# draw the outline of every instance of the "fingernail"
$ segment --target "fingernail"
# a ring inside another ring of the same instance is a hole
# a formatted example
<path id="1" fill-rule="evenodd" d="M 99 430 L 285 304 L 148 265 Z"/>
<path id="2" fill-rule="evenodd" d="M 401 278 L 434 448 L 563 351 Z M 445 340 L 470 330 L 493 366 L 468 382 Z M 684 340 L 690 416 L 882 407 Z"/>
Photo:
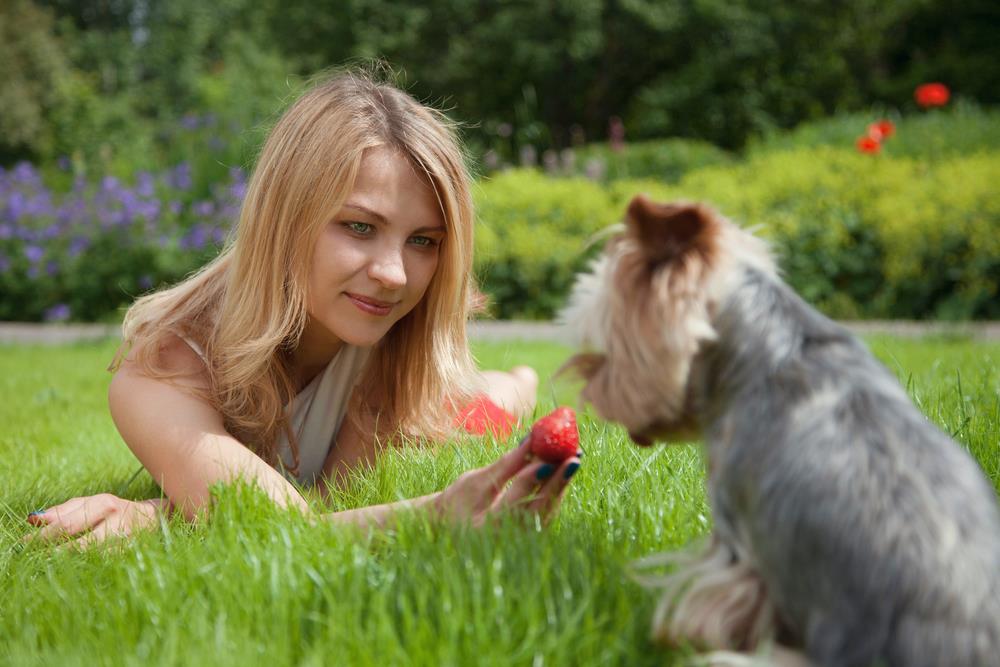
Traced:
<path id="1" fill-rule="evenodd" d="M 37 516 L 43 514 L 48 510 L 46 509 L 40 509 L 32 512 L 28 514 L 28 517 Z"/>
<path id="2" fill-rule="evenodd" d="M 555 472 L 555 468 L 552 464 L 546 463 L 539 467 L 536 473 L 536 479 L 543 480 L 548 478 Z"/>
<path id="3" fill-rule="evenodd" d="M 568 480 L 575 474 L 580 466 L 580 463 L 576 462 L 571 462 L 566 468 L 564 472 L 564 478 Z"/>

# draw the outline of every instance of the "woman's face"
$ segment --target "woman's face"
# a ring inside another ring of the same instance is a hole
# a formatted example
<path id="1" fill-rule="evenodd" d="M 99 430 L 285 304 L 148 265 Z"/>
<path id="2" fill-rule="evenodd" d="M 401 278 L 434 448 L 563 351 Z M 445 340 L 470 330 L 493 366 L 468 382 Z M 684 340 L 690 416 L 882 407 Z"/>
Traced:
<path id="1" fill-rule="evenodd" d="M 323 333 L 334 347 L 340 341 L 359 346 L 373 346 L 421 300 L 436 270 L 441 243 L 446 235 L 444 220 L 434 191 L 426 179 L 417 173 L 406 158 L 390 148 L 380 147 L 365 152 L 354 189 L 342 207 L 320 233 L 314 249 L 309 279 L 307 306 L 310 334 Z"/>

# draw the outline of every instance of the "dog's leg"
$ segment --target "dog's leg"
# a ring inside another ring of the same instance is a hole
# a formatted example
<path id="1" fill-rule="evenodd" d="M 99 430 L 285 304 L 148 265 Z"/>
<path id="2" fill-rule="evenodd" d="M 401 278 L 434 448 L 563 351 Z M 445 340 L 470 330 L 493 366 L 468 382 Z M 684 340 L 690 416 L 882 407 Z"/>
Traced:
<path id="1" fill-rule="evenodd" d="M 654 617 L 652 635 L 653 640 L 666 645 L 679 645 L 687 643 L 710 649 L 729 650 L 745 650 L 754 648 L 763 641 L 773 639 L 775 631 L 775 616 L 763 582 L 751 566 L 736 559 L 733 551 L 716 537 L 707 552 L 694 558 L 685 553 L 645 560 L 646 565 L 678 564 L 678 570 L 664 577 L 639 579 L 664 591 Z"/>

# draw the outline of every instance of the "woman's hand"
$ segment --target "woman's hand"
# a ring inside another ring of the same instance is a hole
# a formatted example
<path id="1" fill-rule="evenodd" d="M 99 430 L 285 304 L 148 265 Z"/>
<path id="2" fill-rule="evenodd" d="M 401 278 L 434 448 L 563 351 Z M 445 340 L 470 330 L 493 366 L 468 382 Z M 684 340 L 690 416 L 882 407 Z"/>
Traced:
<path id="1" fill-rule="evenodd" d="M 527 436 L 519 446 L 489 466 L 465 472 L 435 498 L 434 505 L 440 514 L 451 519 L 468 521 L 477 526 L 484 524 L 488 518 L 502 512 L 511 510 L 540 515 L 546 523 L 556 511 L 569 481 L 581 464 L 578 456 L 571 457 L 557 466 L 534 459 L 530 455 Z"/>
<path id="2" fill-rule="evenodd" d="M 69 545 L 85 548 L 113 536 L 126 536 L 155 525 L 159 513 L 169 513 L 169 502 L 165 499 L 153 499 L 142 501 L 130 501 L 106 493 L 98 495 L 74 498 L 63 503 L 39 512 L 34 512 L 28 516 L 27 521 L 41 530 L 28 536 L 26 540 L 54 541 L 75 537 Z"/>

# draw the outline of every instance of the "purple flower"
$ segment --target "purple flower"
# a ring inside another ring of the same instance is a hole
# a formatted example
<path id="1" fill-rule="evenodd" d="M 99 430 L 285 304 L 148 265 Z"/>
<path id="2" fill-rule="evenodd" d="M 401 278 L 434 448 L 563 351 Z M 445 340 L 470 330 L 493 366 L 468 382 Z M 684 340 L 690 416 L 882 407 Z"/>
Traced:
<path id="1" fill-rule="evenodd" d="M 37 184 L 41 182 L 38 173 L 30 163 L 26 162 L 19 162 L 12 171 L 12 175 L 15 182 L 20 182 L 26 184 Z"/>
<path id="2" fill-rule="evenodd" d="M 181 127 L 187 130 L 195 130 L 199 128 L 200 124 L 199 117 L 191 112 L 183 116 L 180 120 Z"/>
<path id="3" fill-rule="evenodd" d="M 59 266 L 57 261 L 51 260 L 46 264 L 46 273 L 51 277 L 53 277 L 59 273 Z"/>
<path id="4" fill-rule="evenodd" d="M 238 201 L 242 201 L 246 193 L 247 187 L 246 182 L 236 182 L 230 185 L 228 194 L 231 199 Z"/>
<path id="5" fill-rule="evenodd" d="M 91 241 L 87 238 L 82 236 L 77 236 L 72 239 L 69 245 L 68 251 L 69 257 L 77 257 L 89 247 Z"/>
<path id="6" fill-rule="evenodd" d="M 71 314 L 71 310 L 69 305 L 65 303 L 58 303 L 46 310 L 43 316 L 44 320 L 48 322 L 58 322 L 67 320 Z"/>
<path id="7" fill-rule="evenodd" d="M 26 245 L 23 251 L 25 256 L 31 264 L 37 264 L 43 257 L 45 253 L 44 249 L 36 245 Z"/>
<path id="8" fill-rule="evenodd" d="M 190 229 L 179 241 L 180 248 L 184 250 L 202 250 L 208 241 L 208 235 L 203 225 L 197 224 Z"/>
<path id="9" fill-rule="evenodd" d="M 179 215 L 181 211 L 183 206 L 181 202 L 174 200 L 169 203 L 168 207 L 171 213 L 175 215 Z"/>
<path id="10" fill-rule="evenodd" d="M 200 217 L 210 217 L 214 212 L 214 204 L 210 201 L 198 201 L 193 206 L 194 214 Z"/>
<path id="11" fill-rule="evenodd" d="M 153 175 L 145 171 L 137 173 L 137 178 L 136 193 L 141 196 L 148 198 L 154 196 L 155 192 L 154 187 L 155 183 Z"/>
<path id="12" fill-rule="evenodd" d="M 27 199 L 23 193 L 19 191 L 13 191 L 10 195 L 7 201 L 7 205 L 6 218 L 14 222 L 18 221 L 26 211 L 27 207 Z"/>
<path id="13" fill-rule="evenodd" d="M 151 276 L 147 274 L 140 277 L 138 281 L 140 288 L 146 290 L 150 289 L 153 285 L 153 280 Z"/>
<path id="14" fill-rule="evenodd" d="M 58 168 L 64 171 L 68 171 L 72 165 L 70 158 L 66 155 L 61 155 L 57 160 L 57 164 Z"/>
<path id="15" fill-rule="evenodd" d="M 180 190 L 185 191 L 191 188 L 193 184 L 191 168 L 189 162 L 182 162 L 175 167 L 170 173 L 169 180 L 173 187 Z"/>
<path id="16" fill-rule="evenodd" d="M 4 254 L 0 254 L 0 274 L 6 273 L 10 267 L 10 261 L 8 257 Z"/>
<path id="17" fill-rule="evenodd" d="M 4 223 L 0 225 L 0 239 L 7 239 L 12 237 L 14 233 L 14 228 L 11 224 Z"/>

